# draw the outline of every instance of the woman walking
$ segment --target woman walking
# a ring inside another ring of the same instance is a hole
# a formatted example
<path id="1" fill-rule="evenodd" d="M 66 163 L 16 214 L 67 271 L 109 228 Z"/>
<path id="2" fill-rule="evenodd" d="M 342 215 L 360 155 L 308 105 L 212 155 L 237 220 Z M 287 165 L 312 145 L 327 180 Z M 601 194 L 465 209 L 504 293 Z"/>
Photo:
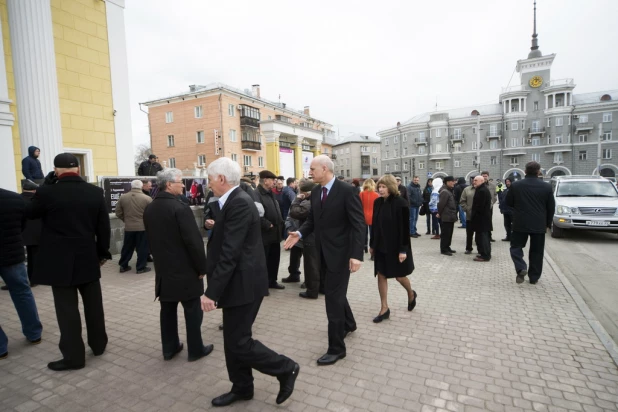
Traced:
<path id="1" fill-rule="evenodd" d="M 394 278 L 407 290 L 407 304 L 408 311 L 412 311 L 416 304 L 417 293 L 411 288 L 410 282 L 407 277 L 414 270 L 414 266 L 408 230 L 409 220 L 409 210 L 408 203 L 399 194 L 397 182 L 392 175 L 385 175 L 378 182 L 378 190 L 380 197 L 375 200 L 371 230 L 371 253 L 374 258 L 374 272 L 378 279 L 378 286 L 381 303 L 380 313 L 372 321 L 378 323 L 390 317 L 390 311 L 387 301 L 388 283 L 387 279 Z"/>
<path id="2" fill-rule="evenodd" d="M 433 180 L 433 187 L 430 198 L 429 205 L 429 211 L 431 215 L 432 221 L 432 234 L 435 235 L 430 238 L 432 239 L 440 239 L 440 219 L 436 215 L 439 213 L 437 208 L 439 199 L 439 192 L 442 186 L 442 178 L 437 178 Z"/>
<path id="3" fill-rule="evenodd" d="M 423 209 L 425 212 L 426 217 L 427 229 L 426 235 L 431 234 L 431 214 L 429 210 L 429 204 L 433 187 L 432 188 L 433 183 L 433 179 L 429 178 L 423 191 Z"/>
<path id="4" fill-rule="evenodd" d="M 367 226 L 365 236 L 365 253 L 369 252 L 368 251 L 368 246 L 369 234 L 371 230 L 373 215 L 374 202 L 379 196 L 377 192 L 375 191 L 376 187 L 375 182 L 371 179 L 366 179 L 363 184 L 363 190 L 360 194 L 361 201 L 363 208 L 366 226 Z"/>

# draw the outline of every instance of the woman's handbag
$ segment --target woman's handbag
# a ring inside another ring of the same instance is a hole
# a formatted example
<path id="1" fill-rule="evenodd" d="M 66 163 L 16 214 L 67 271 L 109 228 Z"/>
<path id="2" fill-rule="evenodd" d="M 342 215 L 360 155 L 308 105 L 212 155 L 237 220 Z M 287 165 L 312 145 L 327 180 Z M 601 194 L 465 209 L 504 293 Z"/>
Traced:
<path id="1" fill-rule="evenodd" d="M 419 215 L 423 216 L 427 214 L 426 213 L 425 204 L 423 203 L 420 208 L 419 211 Z"/>

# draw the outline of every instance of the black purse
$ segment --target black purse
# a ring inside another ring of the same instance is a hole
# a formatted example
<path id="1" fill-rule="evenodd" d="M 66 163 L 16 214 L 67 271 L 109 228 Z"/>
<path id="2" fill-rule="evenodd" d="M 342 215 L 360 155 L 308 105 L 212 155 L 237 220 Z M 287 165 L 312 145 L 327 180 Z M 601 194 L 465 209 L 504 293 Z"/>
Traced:
<path id="1" fill-rule="evenodd" d="M 419 215 L 423 216 L 427 215 L 426 214 L 425 204 L 423 203 L 420 208 L 419 211 Z"/>

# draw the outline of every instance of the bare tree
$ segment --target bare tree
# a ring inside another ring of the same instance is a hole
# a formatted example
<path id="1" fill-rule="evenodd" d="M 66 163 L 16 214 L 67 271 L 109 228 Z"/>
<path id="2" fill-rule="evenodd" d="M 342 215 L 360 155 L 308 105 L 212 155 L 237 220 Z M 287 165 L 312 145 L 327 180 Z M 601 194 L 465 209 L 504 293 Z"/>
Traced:
<path id="1" fill-rule="evenodd" d="M 137 176 L 137 171 L 139 167 L 139 166 L 143 161 L 148 160 L 149 155 L 152 154 L 152 150 L 150 146 L 147 144 L 140 144 L 136 147 L 135 156 L 134 154 L 135 170 Z"/>

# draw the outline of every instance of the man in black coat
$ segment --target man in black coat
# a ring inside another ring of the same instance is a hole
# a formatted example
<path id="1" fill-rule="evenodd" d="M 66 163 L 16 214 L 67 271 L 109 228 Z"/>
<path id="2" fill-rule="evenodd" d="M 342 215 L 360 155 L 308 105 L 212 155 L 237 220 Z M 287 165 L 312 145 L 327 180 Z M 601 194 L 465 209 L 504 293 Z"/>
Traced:
<path id="1" fill-rule="evenodd" d="M 262 204 L 264 209 L 264 215 L 261 219 L 261 227 L 262 241 L 264 249 L 268 274 L 269 284 L 269 288 L 276 289 L 285 289 L 285 286 L 277 282 L 278 273 L 280 261 L 280 243 L 282 238 L 283 228 L 283 220 L 279 203 L 272 191 L 277 177 L 275 174 L 267 170 L 264 170 L 259 173 L 259 184 L 256 190 L 253 192 L 254 200 Z"/>
<path id="2" fill-rule="evenodd" d="M 223 332 L 226 363 L 229 377 L 233 385 L 231 391 L 212 400 L 213 406 L 227 406 L 236 401 L 252 399 L 254 392 L 252 369 L 271 376 L 276 376 L 280 383 L 280 391 L 276 399 L 277 404 L 283 403 L 292 393 L 299 370 L 299 365 L 292 360 L 271 350 L 260 342 L 252 338 L 252 325 L 258 313 L 263 297 L 268 294 L 268 278 L 264 253 L 260 243 L 260 230 L 261 222 L 258 210 L 252 198 L 238 186 L 240 181 L 240 166 L 228 158 L 222 157 L 209 164 L 208 175 L 211 189 L 217 197 L 220 210 L 212 227 L 213 233 L 208 245 L 208 256 L 206 266 L 208 287 L 201 299 L 203 311 L 209 311 L 219 308 L 223 308 Z"/>
<path id="3" fill-rule="evenodd" d="M 204 346 L 201 333 L 203 314 L 201 309 L 200 298 L 204 291 L 203 278 L 206 272 L 206 259 L 203 240 L 190 207 L 179 200 L 177 196 L 182 193 L 183 184 L 182 173 L 179 169 L 167 168 L 157 176 L 157 184 L 159 191 L 155 199 L 145 209 L 143 218 L 146 234 L 154 260 L 155 272 L 155 298 L 159 298 L 162 348 L 164 360 L 170 360 L 183 349 L 183 344 L 179 341 L 177 312 L 178 302 L 182 304 L 184 311 L 188 345 L 188 361 L 195 361 L 211 353 L 213 349 L 213 344 Z"/>
<path id="4" fill-rule="evenodd" d="M 156 176 L 159 171 L 163 170 L 162 166 L 156 161 L 157 159 L 156 155 L 150 154 L 148 160 L 144 161 L 139 165 L 137 173 L 138 176 Z"/>
<path id="5" fill-rule="evenodd" d="M 366 228 L 361 201 L 353 186 L 336 179 L 334 175 L 334 164 L 327 155 L 321 155 L 314 158 L 310 167 L 310 174 L 318 185 L 311 192 L 311 213 L 298 231 L 290 233 L 285 243 L 286 250 L 292 247 L 303 237 L 315 232 L 316 247 L 320 254 L 321 266 L 325 281 L 325 299 L 328 322 L 329 345 L 327 353 L 318 360 L 318 365 L 330 365 L 347 356 L 344 339 L 347 334 L 356 330 L 356 323 L 346 296 L 351 272 L 356 272 L 361 266 Z"/>
<path id="6" fill-rule="evenodd" d="M 453 192 L 458 208 L 459 219 L 461 226 L 458 227 L 466 229 L 466 214 L 463 207 L 460 204 L 461 197 L 463 192 L 468 185 L 466 183 L 465 178 L 461 177 L 457 180 L 457 184 L 454 188 Z"/>
<path id="7" fill-rule="evenodd" d="M 22 330 L 28 341 L 32 344 L 37 344 L 41 342 L 42 327 L 33 295 L 29 285 L 25 265 L 24 246 L 22 238 L 22 231 L 25 225 L 25 214 L 26 208 L 23 198 L 16 193 L 2 189 L 0 189 L 0 276 L 6 284 L 22 324 Z M 0 359 L 6 358 L 8 354 L 8 338 L 0 326 Z"/>
<path id="8" fill-rule="evenodd" d="M 492 197 L 483 177 L 478 176 L 474 178 L 473 183 L 475 190 L 471 212 L 472 217 L 469 222 L 471 228 L 475 233 L 476 246 L 479 254 L 473 260 L 479 262 L 488 262 L 491 258 L 491 252 L 490 233 L 492 229 L 492 216 L 491 207 Z"/>
<path id="9" fill-rule="evenodd" d="M 48 364 L 48 368 L 57 371 L 72 369 L 82 369 L 85 365 L 85 349 L 81 331 L 81 320 L 78 305 L 78 290 L 82 298 L 87 329 L 88 343 L 95 356 L 101 355 L 105 350 L 108 340 L 106 332 L 100 281 L 101 274 L 100 267 L 112 257 L 109 252 L 110 240 L 110 220 L 101 189 L 84 181 L 79 174 L 79 164 L 76 157 L 68 153 L 62 153 L 55 157 L 54 164 L 58 182 L 52 185 L 45 185 L 38 188 L 32 202 L 30 218 L 42 218 L 42 229 L 39 250 L 33 274 L 33 283 L 52 286 L 55 308 L 61 336 L 59 346 L 63 359 Z"/>
<path id="10" fill-rule="evenodd" d="M 26 179 L 33 180 L 44 179 L 45 177 L 43 173 L 41 164 L 38 158 L 40 154 L 40 148 L 33 146 L 28 147 L 28 155 L 22 161 L 22 172 Z"/>
<path id="11" fill-rule="evenodd" d="M 402 180 L 400 176 L 396 176 L 395 178 L 398 186 L 398 190 L 400 194 L 400 196 L 407 201 L 409 205 L 409 199 L 406 187 L 401 183 L 403 181 Z"/>
<path id="12" fill-rule="evenodd" d="M 34 266 L 39 248 L 40 237 L 42 228 L 42 223 L 40 219 L 29 219 L 27 221 L 22 235 L 27 254 L 27 266 L 28 276 L 32 288 L 37 285 L 32 282 L 32 278 L 34 270 Z M 26 180 L 22 182 L 22 196 L 26 204 L 29 205 L 32 201 L 39 185 L 28 180 Z"/>
<path id="13" fill-rule="evenodd" d="M 555 201 L 550 184 L 544 182 L 538 178 L 540 170 L 540 164 L 533 161 L 526 164 L 525 171 L 525 178 L 511 184 L 506 196 L 506 206 L 513 208 L 513 217 L 510 250 L 511 257 L 515 266 L 517 283 L 523 283 L 527 274 L 530 284 L 536 284 L 541 276 L 543 264 L 545 237 L 546 228 L 551 227 L 555 208 Z M 529 269 L 524 259 L 523 249 L 526 245 L 528 237 L 530 238 L 529 259 Z"/>

